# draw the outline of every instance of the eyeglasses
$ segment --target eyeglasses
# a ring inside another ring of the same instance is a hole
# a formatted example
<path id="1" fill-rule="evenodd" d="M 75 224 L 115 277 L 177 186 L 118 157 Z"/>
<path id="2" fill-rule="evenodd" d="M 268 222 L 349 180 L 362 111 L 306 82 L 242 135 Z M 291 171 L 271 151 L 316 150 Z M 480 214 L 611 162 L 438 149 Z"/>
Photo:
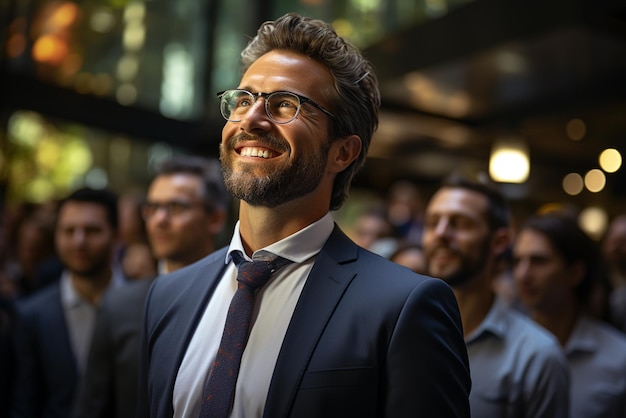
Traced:
<path id="1" fill-rule="evenodd" d="M 220 108 L 222 116 L 227 120 L 231 122 L 240 122 L 260 96 L 265 99 L 265 110 L 268 117 L 274 122 L 280 124 L 285 124 L 290 122 L 298 116 L 302 103 L 309 103 L 335 120 L 336 116 L 307 97 L 292 92 L 284 91 L 277 91 L 269 93 L 258 92 L 254 93 L 241 89 L 233 89 L 218 93 L 218 98 L 220 98 Z"/>
<path id="2" fill-rule="evenodd" d="M 143 219 L 147 221 L 154 216 L 162 209 L 164 210 L 167 217 L 179 216 L 196 206 L 204 206 L 204 204 L 200 202 L 171 201 L 170 201 L 161 203 L 151 202 L 144 203 L 141 207 L 141 214 Z"/>

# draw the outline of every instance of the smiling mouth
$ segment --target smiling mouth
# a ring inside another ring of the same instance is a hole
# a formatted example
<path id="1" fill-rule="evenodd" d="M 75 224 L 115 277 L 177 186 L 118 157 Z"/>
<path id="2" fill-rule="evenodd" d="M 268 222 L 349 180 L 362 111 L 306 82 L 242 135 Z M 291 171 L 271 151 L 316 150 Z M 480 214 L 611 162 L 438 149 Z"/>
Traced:
<path id="1" fill-rule="evenodd" d="M 259 158 L 268 159 L 273 158 L 279 155 L 277 152 L 270 150 L 266 148 L 254 147 L 244 147 L 239 150 L 239 155 L 246 157 L 255 157 Z"/>

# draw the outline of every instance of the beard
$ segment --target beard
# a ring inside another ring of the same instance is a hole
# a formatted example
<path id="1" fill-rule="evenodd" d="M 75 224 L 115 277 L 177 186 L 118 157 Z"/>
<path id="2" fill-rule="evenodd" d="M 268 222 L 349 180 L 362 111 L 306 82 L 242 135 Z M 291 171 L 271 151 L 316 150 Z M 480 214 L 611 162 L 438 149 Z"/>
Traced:
<path id="1" fill-rule="evenodd" d="M 450 287 L 459 287 L 464 285 L 482 273 L 487 263 L 490 256 L 489 251 L 489 240 L 485 239 L 480 248 L 478 254 L 471 256 L 461 252 L 457 249 L 452 248 L 452 249 L 460 259 L 460 264 L 457 269 L 444 276 L 440 275 L 438 277 L 446 282 Z M 426 271 L 430 273 L 429 258 L 427 255 L 426 260 Z"/>
<path id="2" fill-rule="evenodd" d="M 257 165 L 240 163 L 241 169 L 235 173 L 233 166 L 233 155 L 230 151 L 234 150 L 236 143 L 252 137 L 246 134 L 241 134 L 230 138 L 225 145 L 220 144 L 220 162 L 226 188 L 232 196 L 244 201 L 253 206 L 260 206 L 272 208 L 306 195 L 315 190 L 320 184 L 324 175 L 330 143 L 326 143 L 318 152 L 306 155 L 298 159 L 285 161 L 278 166 L 274 163 L 272 171 L 260 176 L 253 172 L 258 169 Z M 284 139 L 272 136 L 266 135 L 253 138 L 263 143 L 268 144 L 271 148 L 285 152 L 289 152 L 290 148 L 288 143 Z"/>
<path id="3" fill-rule="evenodd" d="M 61 254 L 59 256 L 67 270 L 73 274 L 86 278 L 94 277 L 98 278 L 102 272 L 109 268 L 111 261 L 111 254 L 104 255 L 99 255 L 92 258 L 89 263 L 75 263 L 73 260 L 65 258 Z"/>

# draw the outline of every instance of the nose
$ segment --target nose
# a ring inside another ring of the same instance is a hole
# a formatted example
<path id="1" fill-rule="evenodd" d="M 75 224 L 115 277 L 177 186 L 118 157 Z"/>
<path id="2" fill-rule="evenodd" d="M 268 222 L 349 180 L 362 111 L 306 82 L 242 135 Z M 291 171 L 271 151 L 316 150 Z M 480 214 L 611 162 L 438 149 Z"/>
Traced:
<path id="1" fill-rule="evenodd" d="M 513 273 L 516 280 L 521 281 L 527 280 L 529 276 L 529 270 L 530 264 L 527 259 L 520 259 L 516 261 L 513 269 Z"/>
<path id="2" fill-rule="evenodd" d="M 433 231 L 436 236 L 441 237 L 447 236 L 450 230 L 450 222 L 448 218 L 444 217 L 441 217 L 437 222 Z"/>
<path id="3" fill-rule="evenodd" d="M 267 100 L 263 97 L 257 97 L 255 101 L 244 115 L 239 123 L 240 125 L 240 129 L 249 132 L 257 130 L 270 130 L 272 123 L 267 114 L 265 104 Z"/>
<path id="4" fill-rule="evenodd" d="M 73 232 L 72 237 L 73 241 L 77 244 L 79 245 L 85 242 L 86 238 L 86 233 L 84 229 L 80 228 L 76 228 Z"/>
<path id="5" fill-rule="evenodd" d="M 154 213 L 150 216 L 149 221 L 153 223 L 160 224 L 167 221 L 169 218 L 169 216 L 167 208 L 163 206 L 160 206 L 155 209 Z"/>

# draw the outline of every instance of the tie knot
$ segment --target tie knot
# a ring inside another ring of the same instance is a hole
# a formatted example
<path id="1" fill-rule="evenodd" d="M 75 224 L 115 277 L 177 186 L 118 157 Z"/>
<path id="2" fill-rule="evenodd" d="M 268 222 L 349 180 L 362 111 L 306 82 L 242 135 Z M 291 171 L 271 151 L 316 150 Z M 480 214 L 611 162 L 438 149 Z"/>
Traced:
<path id="1" fill-rule="evenodd" d="M 266 284 L 273 273 L 290 262 L 290 261 L 284 258 L 277 256 L 274 259 L 265 261 L 246 261 L 239 252 L 233 252 L 232 257 L 238 269 L 237 280 L 255 290 L 261 288 Z"/>

